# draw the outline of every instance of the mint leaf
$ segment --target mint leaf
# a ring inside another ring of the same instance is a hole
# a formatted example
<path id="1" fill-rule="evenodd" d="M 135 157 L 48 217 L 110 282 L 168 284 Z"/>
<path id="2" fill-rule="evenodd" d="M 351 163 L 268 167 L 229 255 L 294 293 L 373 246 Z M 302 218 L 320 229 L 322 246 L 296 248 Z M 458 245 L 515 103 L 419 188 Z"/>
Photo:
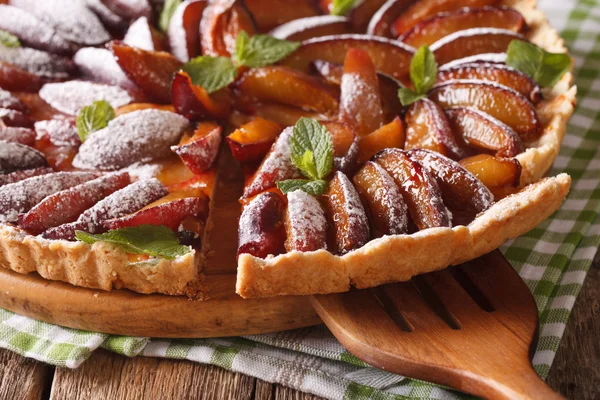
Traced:
<path id="1" fill-rule="evenodd" d="M 234 60 L 237 65 L 244 65 L 252 68 L 261 67 L 275 63 L 286 57 L 298 48 L 300 43 L 275 38 L 268 35 L 254 35 L 250 38 L 244 30 L 238 34 L 236 41 L 236 50 Z"/>
<path id="2" fill-rule="evenodd" d="M 165 0 L 164 5 L 159 18 L 159 27 L 163 32 L 167 32 L 171 19 L 174 13 L 177 8 L 182 2 L 182 0 Z"/>
<path id="3" fill-rule="evenodd" d="M 320 179 L 324 179 L 331 171 L 333 163 L 333 144 L 332 137 L 325 127 L 320 124 L 316 120 L 303 117 L 299 119 L 294 127 L 290 142 L 292 154 L 291 158 L 294 165 L 300 169 L 305 176 L 314 180 Z"/>
<path id="4" fill-rule="evenodd" d="M 333 0 L 330 11 L 331 16 L 332 15 L 342 16 L 344 15 L 351 9 L 352 9 L 355 3 L 355 0 Z"/>
<path id="5" fill-rule="evenodd" d="M 188 246 L 180 245 L 176 234 L 170 229 L 164 226 L 150 225 L 139 225 L 141 226 L 123 228 L 109 231 L 102 234 L 91 234 L 81 231 L 76 231 L 76 239 L 83 242 L 90 244 L 97 242 L 106 242 L 116 244 L 120 246 L 127 252 L 137 254 L 142 254 L 169 259 L 174 259 L 179 256 L 187 254 L 190 250 Z"/>
<path id="6" fill-rule="evenodd" d="M 90 134 L 106 127 L 109 121 L 115 118 L 115 112 L 110 103 L 104 100 L 94 101 L 91 105 L 82 108 L 77 116 L 76 125 L 80 139 L 83 143 Z"/>
<path id="7" fill-rule="evenodd" d="M 18 38 L 10 33 L 3 30 L 0 30 L 0 44 L 6 47 L 14 48 L 22 46 Z"/>
<path id="8" fill-rule="evenodd" d="M 285 194 L 292 192 L 296 190 L 301 190 L 312 195 L 319 195 L 323 194 L 327 187 L 327 182 L 323 180 L 309 180 L 295 179 L 286 180 L 277 182 L 277 187 Z"/>
<path id="9" fill-rule="evenodd" d="M 411 60 L 410 67 L 410 77 L 414 90 L 406 88 L 400 88 L 398 91 L 398 96 L 403 106 L 407 106 L 425 97 L 427 93 L 435 83 L 437 77 L 438 67 L 434 55 L 427 46 L 421 46 L 414 55 Z"/>
<path id="10" fill-rule="evenodd" d="M 407 88 L 400 88 L 398 91 L 398 96 L 402 105 L 407 106 L 412 104 L 426 97 L 426 95 L 424 94 L 418 94 Z"/>
<path id="11" fill-rule="evenodd" d="M 428 46 L 421 46 L 417 51 L 413 57 L 410 64 L 410 77 L 416 93 L 421 94 L 426 94 L 435 83 L 437 76 L 437 65 L 434 54 L 431 51 Z"/>
<path id="12" fill-rule="evenodd" d="M 225 87 L 235 80 L 238 70 L 229 58 L 223 57 L 200 56 L 195 58 L 183 65 L 182 70 L 188 73 L 191 78 L 193 84 L 198 85 L 205 89 L 209 94 Z"/>
<path id="13" fill-rule="evenodd" d="M 533 44 L 519 40 L 513 40 L 509 45 L 507 52 L 507 59 L 506 64 L 530 76 L 539 84 L 544 87 L 553 87 L 571 67 L 571 59 L 568 54 L 562 53 L 551 53 Z"/>

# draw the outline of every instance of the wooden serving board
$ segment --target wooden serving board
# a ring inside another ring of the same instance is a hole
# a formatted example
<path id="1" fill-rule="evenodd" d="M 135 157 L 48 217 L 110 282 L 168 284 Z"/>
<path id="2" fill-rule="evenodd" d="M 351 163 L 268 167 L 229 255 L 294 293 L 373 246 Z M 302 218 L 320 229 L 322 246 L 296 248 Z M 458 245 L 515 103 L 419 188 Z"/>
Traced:
<path id="1" fill-rule="evenodd" d="M 265 299 L 245 300 L 235 294 L 235 274 L 207 276 L 206 283 L 210 288 L 208 294 L 210 299 L 205 301 L 191 300 L 182 296 L 169 296 L 157 294 L 146 295 L 124 290 L 105 291 L 76 287 L 66 283 L 46 280 L 36 274 L 22 275 L 0 267 L 0 307 L 32 318 L 67 327 L 113 334 L 170 338 L 200 338 L 234 336 L 273 332 L 298 328 L 319 324 L 321 321 L 310 304 L 308 296 L 285 296 Z"/>

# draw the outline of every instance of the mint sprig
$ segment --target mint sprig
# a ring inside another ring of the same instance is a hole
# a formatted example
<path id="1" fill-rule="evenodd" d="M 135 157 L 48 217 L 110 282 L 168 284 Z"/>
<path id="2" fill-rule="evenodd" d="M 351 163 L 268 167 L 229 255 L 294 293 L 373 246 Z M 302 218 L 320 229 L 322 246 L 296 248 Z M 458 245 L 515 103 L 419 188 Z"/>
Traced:
<path id="1" fill-rule="evenodd" d="M 327 183 L 324 179 L 330 174 L 333 166 L 333 142 L 332 137 L 325 127 L 315 120 L 303 117 L 299 119 L 294 127 L 289 141 L 291 149 L 291 161 L 302 173 L 308 180 L 297 179 L 287 180 L 277 182 L 277 186 L 284 194 L 296 190 L 302 190 L 310 194 L 317 195 L 321 195 L 327 187 Z"/>
<path id="2" fill-rule="evenodd" d="M 6 31 L 2 30 L 0 30 L 0 44 L 6 47 L 15 48 L 22 46 L 18 38 L 12 34 Z"/>
<path id="3" fill-rule="evenodd" d="M 86 140 L 90 134 L 106 127 L 109 121 L 115 118 L 115 112 L 112 106 L 105 100 L 94 101 L 91 105 L 82 108 L 77 116 L 76 123 L 78 134 L 82 142 Z"/>
<path id="4" fill-rule="evenodd" d="M 190 75 L 193 84 L 202 86 L 209 94 L 227 86 L 236 79 L 238 72 L 238 67 L 245 66 L 252 68 L 261 67 L 275 63 L 286 57 L 298 48 L 301 43 L 282 40 L 266 35 L 255 35 L 250 37 L 245 31 L 241 31 L 236 38 L 236 50 L 231 59 L 224 57 L 200 56 L 184 64 L 182 69 Z"/>
<path id="5" fill-rule="evenodd" d="M 414 90 L 407 88 L 400 88 L 398 91 L 399 98 L 403 106 L 407 106 L 426 97 L 428 92 L 435 83 L 437 76 L 438 67 L 433 53 L 428 46 L 421 46 L 417 51 L 413 57 L 410 64 L 410 77 Z"/>
<path id="6" fill-rule="evenodd" d="M 81 231 L 76 231 L 76 239 L 83 242 L 90 244 L 98 242 L 104 242 L 116 244 L 123 248 L 126 252 L 136 254 L 142 254 L 169 259 L 174 259 L 179 256 L 187 254 L 190 250 L 188 246 L 184 246 L 179 243 L 177 236 L 172 230 L 164 226 L 150 225 L 139 225 L 141 226 L 123 228 L 109 231 L 101 234 L 91 234 Z"/>
<path id="7" fill-rule="evenodd" d="M 333 0 L 331 7 L 330 12 L 331 15 L 342 16 L 346 14 L 350 9 L 352 9 L 356 1 L 357 0 Z"/>
<path id="8" fill-rule="evenodd" d="M 236 38 L 236 51 L 234 57 L 234 62 L 238 65 L 242 65 L 254 68 L 266 66 L 281 60 L 294 51 L 300 46 L 300 42 L 294 42 L 280 39 L 267 35 L 255 35 L 251 37 L 243 30 Z"/>
<path id="9" fill-rule="evenodd" d="M 562 53 L 551 53 L 531 43 L 519 40 L 514 40 L 510 42 L 507 51 L 507 65 L 512 67 L 530 76 L 540 85 L 544 87 L 553 87 L 571 67 L 571 59 L 568 54 Z"/>
<path id="10" fill-rule="evenodd" d="M 159 27 L 162 31 L 166 33 L 168 29 L 171 19 L 174 14 L 176 9 L 182 2 L 182 0 L 165 0 L 163 8 L 159 17 Z"/>
<path id="11" fill-rule="evenodd" d="M 188 73 L 193 84 L 198 85 L 205 89 L 209 94 L 225 87 L 235 80 L 238 72 L 236 67 L 229 58 L 223 57 L 200 56 L 183 65 L 182 70 Z"/>

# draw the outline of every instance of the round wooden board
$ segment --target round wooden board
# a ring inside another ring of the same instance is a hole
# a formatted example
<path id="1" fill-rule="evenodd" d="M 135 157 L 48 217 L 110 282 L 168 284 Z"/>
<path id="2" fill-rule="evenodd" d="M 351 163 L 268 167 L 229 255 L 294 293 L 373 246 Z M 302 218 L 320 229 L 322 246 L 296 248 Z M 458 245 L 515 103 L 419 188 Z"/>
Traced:
<path id="1" fill-rule="evenodd" d="M 22 275 L 0 267 L 0 307 L 35 319 L 63 326 L 91 331 L 123 335 L 171 338 L 200 338 L 234 336 L 273 332 L 310 326 L 322 323 L 309 302 L 308 296 L 285 296 L 265 299 L 245 300 L 235 294 L 235 274 L 207 276 L 206 283 L 210 288 L 208 301 L 193 300 L 180 296 L 169 296 L 157 294 L 145 295 L 123 290 L 104 291 L 77 287 L 61 282 L 45 280 L 36 274 Z"/>

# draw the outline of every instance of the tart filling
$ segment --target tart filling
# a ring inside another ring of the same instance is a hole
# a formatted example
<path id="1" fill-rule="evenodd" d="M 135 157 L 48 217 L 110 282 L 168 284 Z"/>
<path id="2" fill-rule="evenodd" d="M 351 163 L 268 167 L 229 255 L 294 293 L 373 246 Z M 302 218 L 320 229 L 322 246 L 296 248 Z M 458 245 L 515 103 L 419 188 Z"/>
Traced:
<path id="1" fill-rule="evenodd" d="M 514 55 L 566 52 L 560 38 L 528 0 L 474 1 L 471 9 L 456 7 L 455 2 L 421 1 L 400 7 L 389 2 L 378 10 L 361 3 L 343 17 L 330 17 L 326 1 L 320 11 L 307 3 L 282 13 L 276 22 L 260 7 L 246 8 L 242 1 L 183 2 L 172 15 L 161 15 L 164 33 L 151 23 L 156 14 L 149 6 L 131 15 L 123 10 L 73 5 L 69 19 L 51 9 L 41 13 L 26 1 L 0 7 L 0 29 L 12 34 L 21 46 L 0 44 L 0 265 L 21 273 L 38 272 L 42 277 L 98 289 L 126 288 L 143 293 L 198 294 L 204 269 L 231 271 L 214 265 L 221 240 L 239 215 L 237 292 L 244 297 L 341 292 L 401 280 L 475 258 L 528 231 L 558 208 L 569 190 L 569 176 L 541 179 L 556 157 L 575 99 L 568 70 L 549 85 L 547 76 L 534 76 L 518 65 Z M 85 47 L 107 42 L 112 37 L 124 37 L 101 48 Z M 53 40 L 45 42 L 37 36 L 51 33 Z"/>

